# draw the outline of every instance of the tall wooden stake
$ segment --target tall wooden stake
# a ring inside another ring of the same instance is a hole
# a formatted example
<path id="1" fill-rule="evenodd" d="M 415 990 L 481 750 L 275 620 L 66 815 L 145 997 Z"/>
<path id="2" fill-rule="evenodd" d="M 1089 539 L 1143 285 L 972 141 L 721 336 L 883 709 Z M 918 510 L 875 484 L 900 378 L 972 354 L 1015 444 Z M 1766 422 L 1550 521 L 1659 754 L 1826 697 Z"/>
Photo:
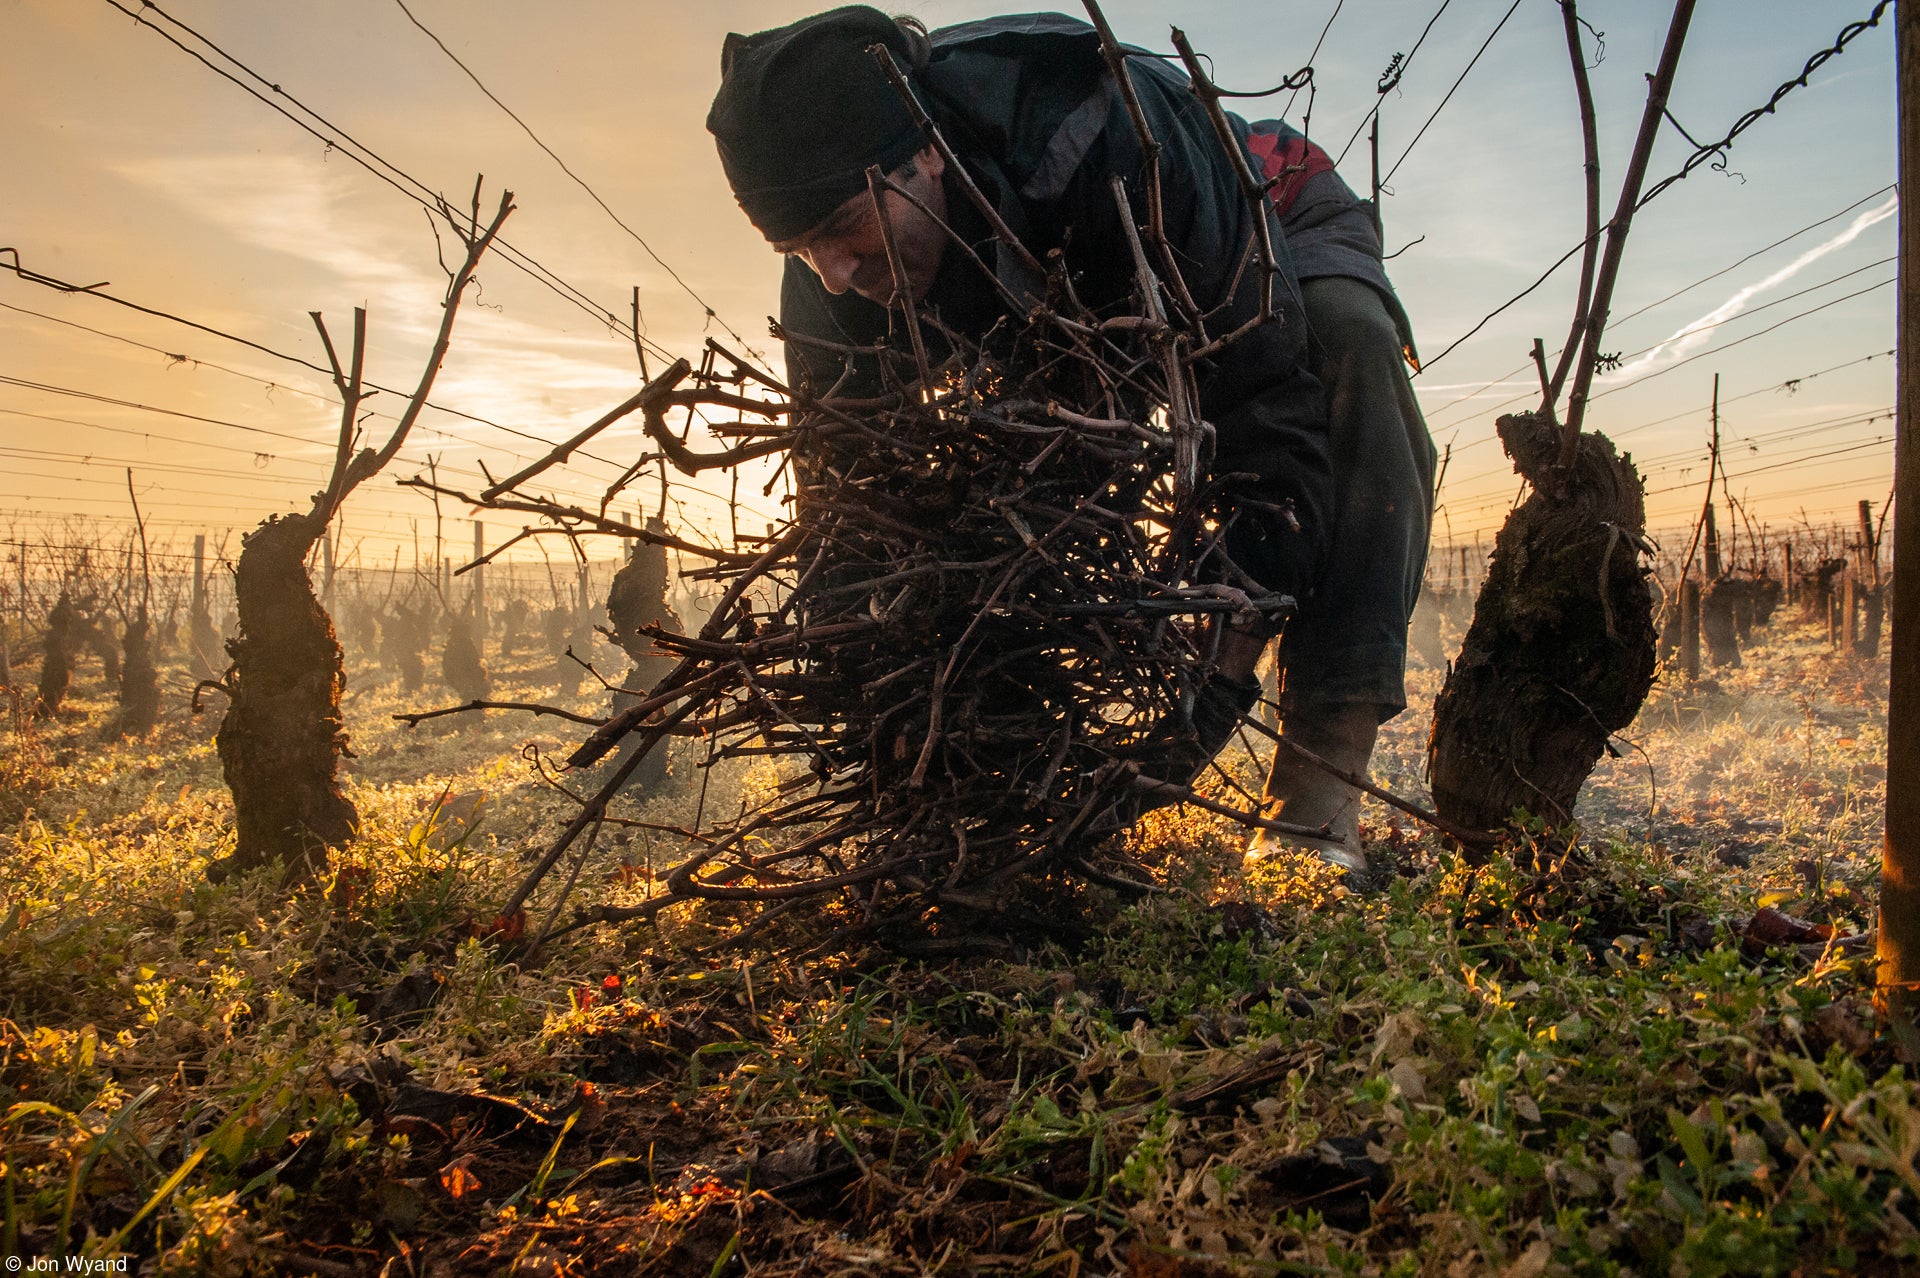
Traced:
<path id="1" fill-rule="evenodd" d="M 1869 585 L 1877 587 L 1880 580 L 1878 558 L 1870 500 L 1863 499 L 1858 502 L 1860 533 L 1860 553 L 1859 560 L 1863 577 Z"/>
<path id="2" fill-rule="evenodd" d="M 1859 611 L 1859 571 L 1851 566 L 1842 572 L 1841 608 L 1842 617 L 1840 643 L 1843 654 L 1850 656 L 1857 654 L 1859 646 L 1858 615 Z"/>
<path id="3" fill-rule="evenodd" d="M 484 565 L 472 570 L 471 609 L 477 644 L 486 633 L 487 617 L 487 603 L 485 593 L 485 579 L 486 569 Z M 483 521 L 473 520 L 473 554 L 476 561 L 485 555 L 485 537 Z"/>
<path id="4" fill-rule="evenodd" d="M 1920 218 L 1911 214 L 1903 200 L 1899 215 L 1895 501 L 1899 516 L 1894 532 L 1893 573 L 1897 583 L 1892 600 L 1886 813 L 1878 952 L 1879 1004 L 1883 1013 L 1909 1024 L 1920 982 L 1920 588 L 1899 576 L 1898 564 L 1904 560 L 1909 575 L 1920 573 L 1920 440 L 1915 440 L 1916 420 L 1920 420 L 1920 274 Z M 1920 106 L 1912 89 L 1920 83 L 1920 5 L 1900 5 L 1896 15 L 1899 179 L 1904 192 L 1920 191 Z"/>
<path id="5" fill-rule="evenodd" d="M 1681 590 L 1681 632 L 1680 647 L 1682 672 L 1689 683 L 1698 681 L 1700 672 L 1701 633 L 1700 622 L 1700 585 L 1689 576 L 1683 580 Z"/>

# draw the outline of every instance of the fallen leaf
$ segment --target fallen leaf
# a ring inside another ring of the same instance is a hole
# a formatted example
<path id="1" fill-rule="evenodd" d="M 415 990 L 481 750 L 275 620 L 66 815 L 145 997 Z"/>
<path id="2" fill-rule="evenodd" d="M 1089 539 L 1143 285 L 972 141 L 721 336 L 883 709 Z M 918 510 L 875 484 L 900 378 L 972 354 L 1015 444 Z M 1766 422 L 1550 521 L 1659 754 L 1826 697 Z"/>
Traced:
<path id="1" fill-rule="evenodd" d="M 1855 1057 L 1864 1057 L 1872 1050 L 1873 1035 L 1844 1003 L 1833 1003 L 1819 1009 L 1811 1018 L 1814 1027 L 1828 1038 L 1842 1046 Z"/>
<path id="2" fill-rule="evenodd" d="M 1402 1060 L 1394 1065 L 1389 1071 L 1389 1075 L 1405 1099 L 1414 1103 L 1424 1099 L 1426 1093 L 1424 1076 L 1418 1067 L 1413 1064 L 1411 1060 Z"/>
<path id="3" fill-rule="evenodd" d="M 1182 1260 L 1178 1257 L 1152 1249 L 1136 1241 L 1130 1248 L 1127 1261 L 1127 1278 L 1183 1278 L 1187 1271 Z"/>
<path id="4" fill-rule="evenodd" d="M 481 1188 L 481 1181 L 470 1169 L 475 1156 L 470 1153 L 454 1159 L 440 1169 L 439 1178 L 441 1185 L 452 1198 L 457 1200 Z"/>
<path id="5" fill-rule="evenodd" d="M 1763 906 L 1749 919 L 1743 934 L 1743 947 L 1749 954 L 1756 954 L 1770 947 L 1819 943 L 1830 939 L 1836 934 L 1830 925 L 1811 923 L 1785 914 L 1771 906 Z"/>
<path id="6" fill-rule="evenodd" d="M 415 1182 L 407 1180 L 389 1180 L 378 1186 L 376 1215 L 381 1222 L 399 1229 L 411 1229 L 418 1221 L 424 1206 L 424 1201 Z"/>
<path id="7" fill-rule="evenodd" d="M 582 1131 L 591 1131 L 598 1127 L 605 1118 L 608 1107 L 605 1099 L 601 1097 L 593 1083 L 581 1080 L 576 1085 L 574 1098 L 577 1108 L 576 1126 Z"/>
<path id="8" fill-rule="evenodd" d="M 1545 1272 L 1552 1256 L 1551 1244 L 1542 1239 L 1536 1239 L 1504 1270 L 1504 1278 L 1537 1278 Z"/>

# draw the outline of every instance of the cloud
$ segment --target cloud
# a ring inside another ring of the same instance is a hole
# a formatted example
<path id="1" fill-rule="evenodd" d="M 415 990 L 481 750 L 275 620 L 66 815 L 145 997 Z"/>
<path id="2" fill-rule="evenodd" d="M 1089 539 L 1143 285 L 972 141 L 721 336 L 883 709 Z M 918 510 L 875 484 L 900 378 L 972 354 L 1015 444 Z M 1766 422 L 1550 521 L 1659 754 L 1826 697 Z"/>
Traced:
<path id="1" fill-rule="evenodd" d="M 170 200 L 198 221 L 229 236 L 236 243 L 288 256 L 347 283 L 352 290 L 394 305 L 413 300 L 427 284 L 426 272 L 407 268 L 398 259 L 367 248 L 367 237 L 344 212 L 353 202 L 342 176 L 302 155 L 202 154 L 121 160 L 107 166 L 116 174 Z"/>
<path id="2" fill-rule="evenodd" d="M 1453 383 L 1418 383 L 1415 387 L 1417 394 L 1438 394 L 1470 389 L 1474 390 L 1475 394 L 1466 398 L 1487 397 L 1502 392 L 1503 388 L 1534 386 L 1537 382 L 1529 380 L 1497 380 L 1491 382 L 1469 381 Z"/>
<path id="3" fill-rule="evenodd" d="M 1740 314 L 1754 297 L 1792 278 L 1810 264 L 1850 244 L 1868 229 L 1892 216 L 1898 209 L 1898 195 L 1889 197 L 1883 204 L 1859 214 L 1843 229 L 1828 239 L 1816 245 L 1761 280 L 1738 290 L 1710 312 L 1675 331 L 1670 337 L 1608 375 L 1609 381 L 1621 381 L 1651 372 L 1659 365 L 1676 363 L 1709 341 L 1713 329 Z"/>
<path id="4" fill-rule="evenodd" d="M 396 386 L 411 386 L 440 319 L 445 280 L 420 221 L 403 222 L 374 207 L 351 174 L 316 165 L 309 156 L 205 153 L 154 159 L 124 159 L 111 166 L 115 173 L 178 206 L 189 218 L 234 246 L 261 251 L 300 293 L 365 301 L 372 318 L 369 376 Z M 639 381 L 630 348 L 612 341 L 588 321 L 572 333 L 538 322 L 548 302 L 543 291 L 522 285 L 513 269 L 496 257 L 482 264 L 482 290 L 470 292 L 433 398 L 535 433 L 561 435 L 631 392 Z M 438 419 L 432 424 L 456 433 L 482 455 L 535 451 L 540 446 L 469 423 Z M 441 228 L 442 253 L 458 253 L 459 245 Z M 493 303 L 485 284 L 497 284 L 508 311 Z M 336 344 L 346 338 L 330 311 Z"/>

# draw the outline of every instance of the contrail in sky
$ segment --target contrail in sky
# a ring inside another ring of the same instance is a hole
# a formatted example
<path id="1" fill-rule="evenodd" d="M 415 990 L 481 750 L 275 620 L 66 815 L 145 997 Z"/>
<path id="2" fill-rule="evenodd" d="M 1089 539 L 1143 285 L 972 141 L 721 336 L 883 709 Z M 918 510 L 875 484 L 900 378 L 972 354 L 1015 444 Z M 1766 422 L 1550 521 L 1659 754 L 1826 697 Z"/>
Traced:
<path id="1" fill-rule="evenodd" d="M 1827 240 L 1813 247 L 1762 280 L 1742 288 L 1708 314 L 1681 327 L 1668 339 L 1609 375 L 1609 380 L 1629 377 L 1649 371 L 1656 363 L 1676 361 L 1709 340 L 1714 327 L 1738 315 L 1753 297 L 1793 277 L 1811 263 L 1851 243 L 1868 229 L 1893 215 L 1899 204 L 1895 194 L 1879 206 L 1861 213 L 1845 228 Z"/>

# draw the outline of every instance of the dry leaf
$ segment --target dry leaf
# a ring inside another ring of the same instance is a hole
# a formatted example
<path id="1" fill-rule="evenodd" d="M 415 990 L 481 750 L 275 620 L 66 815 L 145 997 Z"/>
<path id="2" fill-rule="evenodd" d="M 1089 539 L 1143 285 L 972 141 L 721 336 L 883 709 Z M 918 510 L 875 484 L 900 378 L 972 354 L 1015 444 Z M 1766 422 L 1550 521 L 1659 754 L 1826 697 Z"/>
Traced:
<path id="1" fill-rule="evenodd" d="M 1405 1099 L 1414 1102 L 1424 1099 L 1426 1094 L 1424 1076 L 1419 1068 L 1410 1060 L 1402 1060 L 1394 1065 L 1389 1071 L 1389 1075 Z"/>
<path id="2" fill-rule="evenodd" d="M 439 1178 L 441 1185 L 452 1198 L 457 1200 L 481 1188 L 481 1181 L 470 1169 L 475 1156 L 470 1153 L 454 1159 L 440 1169 Z"/>
<path id="3" fill-rule="evenodd" d="M 1504 1270 L 1504 1278 L 1537 1278 L 1546 1271 L 1552 1256 L 1552 1246 L 1543 1239 L 1536 1239 Z"/>

